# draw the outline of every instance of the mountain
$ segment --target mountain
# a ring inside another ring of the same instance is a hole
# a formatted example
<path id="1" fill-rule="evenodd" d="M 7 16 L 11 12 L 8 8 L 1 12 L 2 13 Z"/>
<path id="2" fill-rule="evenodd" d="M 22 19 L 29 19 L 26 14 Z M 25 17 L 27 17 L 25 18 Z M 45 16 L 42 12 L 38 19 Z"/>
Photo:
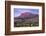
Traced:
<path id="1" fill-rule="evenodd" d="M 31 18 L 39 16 L 37 15 L 39 14 L 34 14 L 27 12 L 23 13 L 19 16 L 14 18 Z"/>
<path id="2" fill-rule="evenodd" d="M 13 26 L 17 27 L 15 26 L 20 27 L 18 26 L 22 27 L 25 26 L 23 27 L 27 26 L 26 27 L 28 26 L 32 26 L 33 23 L 33 26 L 38 26 L 39 24 L 39 18 L 38 14 L 33 14 L 28 12 L 24 12 L 26 13 L 23 13 L 19 16 L 18 17 L 14 17 L 14 23 L 15 25 Z"/>

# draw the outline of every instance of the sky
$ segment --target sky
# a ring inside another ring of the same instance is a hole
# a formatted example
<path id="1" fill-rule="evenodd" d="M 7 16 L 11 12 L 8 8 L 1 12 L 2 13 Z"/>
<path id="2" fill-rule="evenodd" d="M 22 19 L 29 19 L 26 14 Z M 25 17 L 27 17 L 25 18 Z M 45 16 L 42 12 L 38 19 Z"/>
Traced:
<path id="1" fill-rule="evenodd" d="M 29 12 L 30 13 L 35 14 L 39 14 L 39 9 L 34 9 L 22 8 L 14 8 L 14 17 L 17 17 L 21 15 L 21 13 Z"/>

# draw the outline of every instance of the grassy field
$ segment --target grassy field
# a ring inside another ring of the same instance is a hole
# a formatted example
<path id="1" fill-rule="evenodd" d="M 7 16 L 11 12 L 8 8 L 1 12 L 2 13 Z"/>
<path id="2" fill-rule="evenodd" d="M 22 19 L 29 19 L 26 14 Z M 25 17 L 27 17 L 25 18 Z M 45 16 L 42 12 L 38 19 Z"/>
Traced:
<path id="1" fill-rule="evenodd" d="M 18 27 L 28 27 L 39 26 L 39 23 L 37 22 L 32 22 L 34 21 L 30 22 L 22 21 L 24 22 L 14 22 L 15 25 L 13 26 Z"/>

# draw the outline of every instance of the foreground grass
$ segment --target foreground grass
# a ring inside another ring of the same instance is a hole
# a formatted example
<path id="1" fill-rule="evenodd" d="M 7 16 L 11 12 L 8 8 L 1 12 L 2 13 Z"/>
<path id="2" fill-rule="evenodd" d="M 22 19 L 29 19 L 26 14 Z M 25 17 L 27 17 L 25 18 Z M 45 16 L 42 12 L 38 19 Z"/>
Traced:
<path id="1" fill-rule="evenodd" d="M 18 27 L 30 27 L 39 26 L 39 23 L 31 22 L 18 22 L 15 24 L 14 22 L 15 25 L 13 26 Z"/>

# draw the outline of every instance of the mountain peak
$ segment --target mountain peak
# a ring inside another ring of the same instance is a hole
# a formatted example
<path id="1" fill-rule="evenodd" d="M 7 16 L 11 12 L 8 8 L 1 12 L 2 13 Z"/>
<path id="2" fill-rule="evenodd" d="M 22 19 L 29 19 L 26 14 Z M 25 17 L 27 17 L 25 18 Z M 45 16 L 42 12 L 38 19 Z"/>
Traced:
<path id="1" fill-rule="evenodd" d="M 21 16 L 28 16 L 30 14 L 26 13 L 22 13 Z"/>
<path id="2" fill-rule="evenodd" d="M 28 12 L 27 12 L 23 13 L 19 16 L 28 16 L 32 14 Z"/>

